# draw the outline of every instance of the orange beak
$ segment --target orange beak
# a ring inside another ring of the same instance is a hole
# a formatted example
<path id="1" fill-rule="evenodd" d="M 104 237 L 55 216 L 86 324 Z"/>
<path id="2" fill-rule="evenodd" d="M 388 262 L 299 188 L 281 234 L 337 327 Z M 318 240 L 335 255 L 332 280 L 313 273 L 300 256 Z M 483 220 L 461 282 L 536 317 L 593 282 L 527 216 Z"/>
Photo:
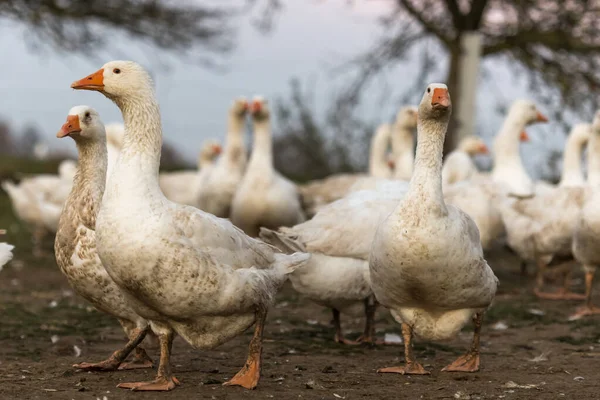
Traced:
<path id="1" fill-rule="evenodd" d="M 547 117 L 542 114 L 538 110 L 536 120 L 538 122 L 548 122 L 548 121 Z"/>
<path id="2" fill-rule="evenodd" d="M 213 148 L 213 152 L 216 156 L 217 155 L 221 154 L 222 150 L 222 147 L 219 145 L 214 145 Z"/>
<path id="3" fill-rule="evenodd" d="M 450 101 L 447 89 L 439 88 L 435 88 L 433 92 L 432 101 L 432 106 L 440 106 L 445 108 L 449 107 L 450 103 Z"/>
<path id="4" fill-rule="evenodd" d="M 81 132 L 79 121 L 79 117 L 76 115 L 67 115 L 67 121 L 63 125 L 60 130 L 56 135 L 57 138 L 62 138 L 68 136 L 73 133 L 77 133 Z"/>
<path id="5" fill-rule="evenodd" d="M 528 142 L 531 140 L 526 132 L 527 131 L 522 131 L 519 138 L 521 142 Z"/>
<path id="6" fill-rule="evenodd" d="M 489 149 L 488 148 L 485 144 L 480 144 L 478 152 L 481 154 L 487 154 L 489 153 Z"/>
<path id="7" fill-rule="evenodd" d="M 91 90 L 100 91 L 104 89 L 103 74 L 104 76 L 104 69 L 100 69 L 94 73 L 84 78 L 74 82 L 71 84 L 71 88 L 75 89 L 86 90 Z"/>
<path id="8" fill-rule="evenodd" d="M 258 101 L 254 101 L 252 102 L 251 111 L 253 114 L 256 113 L 260 112 L 262 109 L 262 104 Z"/>

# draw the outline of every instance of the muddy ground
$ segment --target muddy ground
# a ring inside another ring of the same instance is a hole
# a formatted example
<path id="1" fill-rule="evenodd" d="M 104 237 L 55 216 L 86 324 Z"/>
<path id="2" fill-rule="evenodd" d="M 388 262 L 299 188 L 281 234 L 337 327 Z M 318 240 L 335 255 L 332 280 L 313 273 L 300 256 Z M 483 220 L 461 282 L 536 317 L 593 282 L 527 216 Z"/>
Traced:
<path id="1" fill-rule="evenodd" d="M 73 371 L 71 364 L 83 361 L 100 361 L 125 342 L 123 334 L 116 321 L 92 309 L 74 295 L 54 263 L 50 242 L 46 243 L 48 256 L 35 259 L 22 231 L 13 224 L 6 240 L 18 244 L 15 260 L 0 273 L 0 399 L 270 399 L 556 399 L 600 399 L 600 333 L 598 317 L 568 323 L 567 318 L 579 302 L 538 301 L 530 294 L 531 278 L 522 278 L 518 272 L 518 264 L 513 255 L 500 250 L 490 255 L 489 260 L 501 280 L 501 287 L 495 303 L 486 317 L 482 338 L 482 367 L 479 373 L 443 373 L 439 371 L 467 348 L 471 339 L 471 327 L 466 328 L 456 340 L 448 343 L 415 342 L 416 355 L 432 376 L 407 377 L 393 374 L 381 375 L 376 373 L 377 368 L 399 364 L 403 359 L 402 346 L 351 347 L 334 343 L 330 312 L 298 296 L 289 286 L 279 294 L 277 305 L 270 313 L 266 330 L 263 374 L 258 389 L 251 391 L 221 385 L 243 365 L 251 332 L 212 351 L 195 351 L 179 338 L 175 341 L 173 361 L 175 373 L 182 385 L 170 393 L 138 393 L 115 388 L 119 382 L 151 380 L 154 370 L 89 373 Z M 399 327 L 384 310 L 379 310 L 377 322 L 379 334 L 399 333 Z M 358 336 L 362 328 L 362 317 L 343 316 L 343 324 L 350 338 Z M 575 290 L 584 290 L 580 272 L 574 275 Z M 155 349 L 150 354 L 157 360 L 158 355 Z M 76 357 L 75 346 L 82 352 Z"/>

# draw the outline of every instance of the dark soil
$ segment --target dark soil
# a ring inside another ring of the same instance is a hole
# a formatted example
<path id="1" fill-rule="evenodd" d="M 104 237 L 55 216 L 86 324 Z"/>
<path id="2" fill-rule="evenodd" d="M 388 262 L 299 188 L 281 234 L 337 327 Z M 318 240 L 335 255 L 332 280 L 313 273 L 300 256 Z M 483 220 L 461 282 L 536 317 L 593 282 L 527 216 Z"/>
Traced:
<path id="1" fill-rule="evenodd" d="M 48 242 L 48 257 L 35 258 L 13 222 L 6 240 L 18 245 L 15 260 L 0 273 L 0 399 L 242 399 L 557 399 L 600 399 L 600 333 L 598 316 L 568 323 L 567 318 L 579 302 L 538 301 L 531 294 L 531 278 L 521 278 L 516 258 L 503 250 L 489 256 L 490 263 L 501 280 L 500 291 L 493 306 L 486 315 L 482 338 L 481 372 L 475 373 L 444 373 L 439 371 L 469 347 L 472 327 L 467 327 L 458 338 L 448 343 L 415 342 L 415 354 L 431 375 L 415 377 L 375 373 L 379 367 L 398 365 L 403 362 L 402 346 L 347 346 L 334 344 L 330 312 L 300 297 L 288 286 L 279 295 L 277 305 L 270 313 L 266 330 L 263 372 L 259 386 L 254 392 L 235 387 L 224 387 L 220 384 L 234 375 L 244 363 L 251 331 L 213 351 L 195 351 L 179 338 L 175 342 L 172 361 L 175 373 L 182 385 L 169 393 L 138 393 L 116 388 L 117 383 L 152 379 L 156 371 L 146 370 L 93 373 L 75 371 L 70 365 L 83 361 L 100 361 L 125 343 L 123 332 L 115 320 L 94 310 L 73 294 L 55 264 Z M 399 333 L 399 327 L 385 310 L 379 310 L 377 325 L 379 333 Z M 343 316 L 344 327 L 350 339 L 359 336 L 363 321 L 361 316 Z M 574 276 L 574 289 L 583 291 L 581 276 L 579 270 Z M 158 359 L 157 349 L 151 349 L 151 357 Z M 498 329 L 500 321 L 507 325 L 507 329 Z M 82 351 L 76 358 L 74 345 Z"/>

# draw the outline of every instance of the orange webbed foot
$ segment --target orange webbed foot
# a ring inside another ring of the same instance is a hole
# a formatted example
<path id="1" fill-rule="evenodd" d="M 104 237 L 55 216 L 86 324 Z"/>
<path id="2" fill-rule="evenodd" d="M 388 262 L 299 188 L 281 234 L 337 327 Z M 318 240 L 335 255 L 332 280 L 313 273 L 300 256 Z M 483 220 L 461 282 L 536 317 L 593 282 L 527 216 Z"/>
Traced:
<path id="1" fill-rule="evenodd" d="M 480 359 L 479 354 L 468 353 L 460 357 L 454 361 L 454 362 L 442 369 L 442 371 L 447 372 L 475 372 L 479 371 L 480 363 Z"/>
<path id="2" fill-rule="evenodd" d="M 579 307 L 574 314 L 570 315 L 568 319 L 570 321 L 574 321 L 583 318 L 583 317 L 598 314 L 600 314 L 600 307 L 593 306 L 589 306 L 585 305 L 586 306 Z"/>
<path id="3" fill-rule="evenodd" d="M 535 296 L 541 299 L 554 300 L 581 300 L 585 299 L 585 295 L 583 294 L 562 290 L 552 293 L 542 291 L 535 288 L 534 292 Z"/>
<path id="4" fill-rule="evenodd" d="M 405 375 L 428 375 L 431 373 L 424 368 L 420 363 L 416 362 L 411 362 L 413 363 L 408 363 L 404 366 L 382 368 L 377 370 L 378 373 L 395 373 Z"/>
<path id="5" fill-rule="evenodd" d="M 245 388 L 250 390 L 255 389 L 258 384 L 260 377 L 260 368 L 257 362 L 253 362 L 248 365 L 246 365 L 230 380 L 222 384 L 224 385 L 231 386 L 241 386 Z"/>
<path id="6" fill-rule="evenodd" d="M 84 362 L 78 364 L 74 364 L 73 367 L 84 371 L 116 371 L 120 364 L 118 360 L 114 359 L 108 359 L 101 362 L 96 363 L 92 363 Z"/>
<path id="7" fill-rule="evenodd" d="M 154 381 L 144 382 L 140 382 L 122 383 L 117 385 L 118 389 L 119 388 L 129 389 L 133 391 L 168 391 L 173 390 L 176 386 L 180 384 L 179 380 L 174 377 L 157 377 Z"/>

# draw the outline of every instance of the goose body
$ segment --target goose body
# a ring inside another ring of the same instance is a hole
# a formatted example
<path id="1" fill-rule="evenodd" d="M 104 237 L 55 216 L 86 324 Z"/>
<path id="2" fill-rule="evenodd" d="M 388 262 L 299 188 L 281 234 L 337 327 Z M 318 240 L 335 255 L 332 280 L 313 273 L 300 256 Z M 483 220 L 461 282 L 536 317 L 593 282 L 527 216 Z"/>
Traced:
<path id="1" fill-rule="evenodd" d="M 171 344 L 175 332 L 196 348 L 212 348 L 237 336 L 256 322 L 255 334 L 252 340 L 247 365 L 228 383 L 254 389 L 259 380 L 262 331 L 267 309 L 279 287 L 284 283 L 288 274 L 308 260 L 308 254 L 285 255 L 268 245 L 247 236 L 228 221 L 192 207 L 173 203 L 164 196 L 158 184 L 158 173 L 162 135 L 160 116 L 151 78 L 142 67 L 132 61 L 114 61 L 106 64 L 97 72 L 73 84 L 75 89 L 98 90 L 114 101 L 122 111 L 125 124 L 124 146 L 105 191 L 96 226 L 96 240 L 100 259 L 115 283 L 126 292 L 138 314 L 150 321 L 152 331 L 157 334 L 161 347 L 161 361 L 156 379 L 151 382 L 119 384 L 120 387 L 141 390 L 171 390 L 178 384 L 170 369 Z"/>
<path id="2" fill-rule="evenodd" d="M 332 309 L 336 331 L 335 340 L 341 343 L 353 343 L 343 337 L 339 314 L 359 303 L 365 304 L 366 320 L 365 330 L 359 341 L 370 342 L 374 341 L 374 327 L 373 322 L 374 308 L 369 276 L 368 261 L 372 240 L 379 225 L 395 207 L 405 193 L 405 188 L 397 181 L 393 181 L 397 186 L 390 190 L 354 192 L 343 198 L 323 207 L 312 219 L 292 227 L 283 227 L 277 231 L 261 228 L 260 238 L 286 252 L 305 251 L 312 255 L 306 266 L 290 274 L 290 280 L 295 290 L 318 304 Z"/>
<path id="3" fill-rule="evenodd" d="M 281 175 L 274 169 L 273 164 L 270 119 L 270 113 L 265 100 L 258 98 L 252 102 L 252 114 L 254 122 L 254 142 L 252 154 L 244 176 L 237 190 L 232 202 L 231 221 L 248 235 L 252 237 L 257 237 L 261 226 L 274 229 L 282 226 L 292 226 L 305 220 L 305 216 L 301 206 L 301 200 L 296 185 Z"/>
<path id="4" fill-rule="evenodd" d="M 214 166 L 214 161 L 221 151 L 220 145 L 215 140 L 209 140 L 203 144 L 202 148 L 199 155 L 198 168 L 196 171 L 182 171 L 159 174 L 159 182 L 161 189 L 167 198 L 176 203 L 199 207 L 199 200 L 201 191 L 211 173 Z"/>
<path id="5" fill-rule="evenodd" d="M 488 154 L 488 149 L 482 139 L 475 136 L 469 136 L 461 140 L 457 149 L 453 151 L 445 158 L 442 171 L 442 179 L 444 187 L 458 182 L 470 180 L 472 176 L 476 175 L 478 171 L 472 159 L 472 157 L 478 154 Z"/>
<path id="6" fill-rule="evenodd" d="M 452 338 L 473 316 L 477 314 L 475 335 L 478 343 L 482 312 L 492 303 L 498 282 L 483 256 L 477 226 L 467 214 L 458 208 L 445 203 L 442 193 L 442 150 L 451 108 L 447 87 L 441 84 L 432 84 L 427 88 L 420 105 L 416 159 L 409 190 L 395 209 L 380 225 L 373 242 L 369 264 L 372 288 L 378 301 L 390 310 L 397 321 L 401 323 L 405 343 L 407 366 L 380 370 L 390 372 L 423 374 L 427 372 L 414 360 L 410 346 L 412 333 L 427 340 L 442 340 Z M 470 352 L 451 365 L 448 370 L 476 371 L 479 367 L 478 345 L 474 345 Z"/>

